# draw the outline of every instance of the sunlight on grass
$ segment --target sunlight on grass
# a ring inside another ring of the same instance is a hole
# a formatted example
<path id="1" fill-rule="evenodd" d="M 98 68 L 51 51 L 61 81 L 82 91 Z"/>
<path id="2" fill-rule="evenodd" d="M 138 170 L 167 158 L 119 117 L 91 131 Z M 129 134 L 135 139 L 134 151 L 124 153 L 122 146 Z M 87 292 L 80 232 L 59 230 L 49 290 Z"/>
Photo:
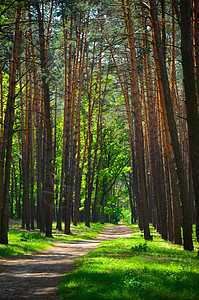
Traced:
<path id="1" fill-rule="evenodd" d="M 71 273 L 66 275 L 60 285 L 59 294 L 62 299 L 128 299 L 199 299 L 199 260 L 197 256 L 198 243 L 196 246 L 196 250 L 193 252 L 184 251 L 182 246 L 174 245 L 161 239 L 158 233 L 152 232 L 154 240 L 146 243 L 141 232 L 135 224 L 133 227 L 134 233 L 132 237 L 127 239 L 120 239 L 103 243 L 99 245 L 97 249 L 83 257 L 76 260 L 75 265 L 79 268 Z"/>
<path id="2" fill-rule="evenodd" d="M 79 224 L 76 226 L 71 225 L 71 229 L 72 233 L 71 235 L 67 235 L 60 231 L 56 230 L 56 224 L 53 224 L 53 238 L 46 238 L 44 233 L 41 233 L 37 228 L 33 231 L 27 231 L 21 228 L 21 224 L 17 221 L 11 221 L 9 225 L 9 234 L 8 232 L 9 245 L 0 245 L 0 257 L 4 256 L 13 255 L 21 255 L 39 252 L 46 249 L 47 247 L 52 246 L 54 241 L 59 241 L 63 240 L 66 241 L 73 241 L 85 239 L 91 239 L 97 236 L 102 230 L 106 225 L 98 223 L 92 224 L 90 228 L 86 227 L 83 223 Z"/>
<path id="3" fill-rule="evenodd" d="M 91 223 L 91 225 L 89 228 L 84 225 L 84 223 L 81 223 L 76 226 L 72 225 L 71 226 L 71 235 L 68 235 L 64 234 L 64 231 L 60 232 L 61 231 L 56 230 L 56 224 L 53 224 L 53 236 L 55 240 L 71 240 L 90 239 L 95 238 L 102 230 L 107 224 L 93 223 Z M 63 227 L 64 229 L 64 226 Z"/>

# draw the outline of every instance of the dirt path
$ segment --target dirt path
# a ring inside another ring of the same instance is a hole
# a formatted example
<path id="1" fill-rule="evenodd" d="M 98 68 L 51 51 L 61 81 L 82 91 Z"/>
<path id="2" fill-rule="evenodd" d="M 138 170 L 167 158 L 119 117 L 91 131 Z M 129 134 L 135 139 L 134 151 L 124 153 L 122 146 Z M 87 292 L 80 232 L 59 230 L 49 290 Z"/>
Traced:
<path id="1" fill-rule="evenodd" d="M 8 259 L 4 258 L 0 260 L 0 300 L 17 299 L 28 299 L 33 300 L 37 299 L 44 300 L 54 300 L 58 299 L 57 292 L 57 286 L 62 276 L 66 273 L 71 271 L 73 267 L 73 263 L 74 259 L 95 249 L 103 241 L 115 239 L 119 237 L 126 238 L 131 236 L 132 232 L 131 228 L 121 224 L 117 226 L 106 226 L 104 230 L 99 234 L 97 238 L 90 240 L 85 240 L 74 242 L 55 242 L 55 246 L 49 248 L 44 252 L 32 255 L 12 257 Z"/>

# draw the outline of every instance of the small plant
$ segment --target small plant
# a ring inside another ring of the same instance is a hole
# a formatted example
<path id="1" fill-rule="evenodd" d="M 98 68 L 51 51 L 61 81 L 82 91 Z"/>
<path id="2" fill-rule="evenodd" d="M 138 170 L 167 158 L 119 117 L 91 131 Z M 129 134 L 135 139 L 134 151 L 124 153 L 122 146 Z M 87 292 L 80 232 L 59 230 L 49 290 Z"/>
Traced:
<path id="1" fill-rule="evenodd" d="M 140 242 L 139 246 L 132 246 L 131 249 L 133 252 L 146 252 L 148 249 L 148 247 L 146 243 L 142 244 Z"/>

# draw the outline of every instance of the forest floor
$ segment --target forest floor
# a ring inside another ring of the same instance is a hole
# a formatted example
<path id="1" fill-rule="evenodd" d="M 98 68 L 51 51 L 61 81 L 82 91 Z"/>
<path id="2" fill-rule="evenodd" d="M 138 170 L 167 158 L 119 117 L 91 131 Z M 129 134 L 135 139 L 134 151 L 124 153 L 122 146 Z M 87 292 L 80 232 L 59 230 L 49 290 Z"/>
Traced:
<path id="1" fill-rule="evenodd" d="M 120 237 L 125 238 L 132 236 L 132 228 L 129 227 L 122 224 L 115 226 L 107 225 L 97 237 L 91 240 L 82 240 L 67 242 L 69 241 L 53 241 L 54 246 L 38 254 L 4 257 L 0 261 L 0 299 L 4 300 L 13 299 L 28 299 L 32 300 L 36 299 L 47 300 L 54 300 L 58 299 L 57 291 L 59 282 L 64 275 L 74 269 L 73 263 L 74 259 L 87 253 L 95 249 L 101 242 L 116 239 Z"/>

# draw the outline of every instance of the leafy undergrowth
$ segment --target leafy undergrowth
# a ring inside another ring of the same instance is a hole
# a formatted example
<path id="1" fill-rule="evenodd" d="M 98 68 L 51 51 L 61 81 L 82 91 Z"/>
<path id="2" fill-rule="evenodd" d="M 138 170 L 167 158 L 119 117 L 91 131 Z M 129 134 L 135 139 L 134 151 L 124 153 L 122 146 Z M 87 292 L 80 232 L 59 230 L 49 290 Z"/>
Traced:
<path id="1" fill-rule="evenodd" d="M 114 241 L 104 242 L 94 251 L 81 258 L 76 260 L 76 265 L 78 268 L 71 273 L 66 275 L 60 284 L 59 293 L 61 299 L 79 299 L 83 300 L 114 299 L 179 299 L 199 299 L 199 259 L 197 256 L 198 244 L 195 245 L 195 252 L 184 251 L 182 246 L 173 245 L 172 243 L 166 242 L 154 231 L 152 232 L 153 236 L 153 241 L 145 242 L 143 238 L 143 234 L 139 232 L 138 228 L 135 224 L 132 238 L 124 239 L 119 239 Z"/>
<path id="2" fill-rule="evenodd" d="M 75 227 L 76 226 L 71 225 L 71 229 L 72 235 L 67 235 L 55 229 L 55 224 L 53 224 L 53 238 L 46 238 L 44 233 L 40 233 L 39 230 L 27 231 L 21 228 L 21 224 L 17 221 L 10 223 L 10 229 L 8 235 L 9 245 L 0 245 L 0 257 L 4 256 L 13 255 L 21 255 L 39 252 L 46 249 L 47 247 L 52 246 L 54 241 L 68 240 L 70 241 L 72 240 L 91 239 L 97 236 L 99 232 L 106 226 L 99 223 L 91 224 L 90 229 L 83 224 L 79 224 Z"/>

